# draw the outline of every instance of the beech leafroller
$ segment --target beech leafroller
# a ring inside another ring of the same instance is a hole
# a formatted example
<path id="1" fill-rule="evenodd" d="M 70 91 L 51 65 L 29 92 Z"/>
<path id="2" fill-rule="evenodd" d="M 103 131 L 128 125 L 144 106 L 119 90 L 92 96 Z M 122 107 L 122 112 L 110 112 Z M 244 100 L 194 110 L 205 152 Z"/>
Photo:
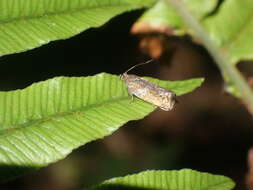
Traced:
<path id="1" fill-rule="evenodd" d="M 125 72 L 120 76 L 120 79 L 124 81 L 127 87 L 128 91 L 128 92 L 131 96 L 135 96 L 145 101 L 157 106 L 163 110 L 168 111 L 172 110 L 176 102 L 177 102 L 175 93 L 171 91 L 161 87 L 144 79 L 132 74 L 127 74 L 127 72 L 138 66 L 151 62 L 152 60 L 146 61 L 148 62 L 138 64 L 132 67 Z"/>

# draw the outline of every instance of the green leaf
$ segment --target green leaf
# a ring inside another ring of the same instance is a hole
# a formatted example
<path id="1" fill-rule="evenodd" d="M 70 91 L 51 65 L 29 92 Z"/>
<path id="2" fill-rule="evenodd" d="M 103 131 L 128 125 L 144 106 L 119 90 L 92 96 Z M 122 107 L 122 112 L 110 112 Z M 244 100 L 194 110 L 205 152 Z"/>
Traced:
<path id="1" fill-rule="evenodd" d="M 253 13 L 252 15 L 253 4 L 253 0 L 245 0 L 241 1 L 235 0 L 227 0 L 222 2 L 218 10 L 214 11 L 215 7 L 217 4 L 217 0 L 204 1 L 200 0 L 184 0 L 185 4 L 190 11 L 200 23 L 201 23 L 212 40 L 224 55 L 225 53 L 232 65 L 240 60 L 253 59 Z M 162 28 L 166 28 L 173 29 L 173 33 L 177 35 L 182 35 L 186 33 L 194 35 L 190 28 L 187 27 L 177 13 L 170 4 L 165 2 L 170 0 L 159 0 L 153 8 L 149 9 L 139 20 L 136 24 L 146 24 L 153 27 Z"/>
<path id="2" fill-rule="evenodd" d="M 217 13 L 205 19 L 203 23 L 207 31 L 210 35 L 212 39 L 225 53 L 229 55 L 231 63 L 235 63 L 240 60 L 245 59 L 253 59 L 253 16 L 252 12 L 253 6 L 253 1 L 249 0 L 238 1 L 236 0 L 226 0 L 221 6 Z"/>
<path id="3" fill-rule="evenodd" d="M 17 0 L 0 0 L 0 56 L 13 53 L 29 50 L 47 43 L 53 40 L 65 39 L 77 34 L 89 28 L 101 26 L 103 24 L 113 17 L 126 11 L 149 6 L 154 3 L 155 0 Z"/>
<path id="4" fill-rule="evenodd" d="M 84 77 L 58 77 L 42 82 L 36 83 L 22 90 L 18 90 L 7 92 L 0 92 L 0 166 L 0 180 L 17 175 L 31 169 L 42 167 L 65 157 L 74 149 L 89 142 L 103 137 L 109 135 L 125 123 L 131 120 L 137 120 L 144 117 L 155 109 L 156 107 L 148 103 L 136 98 L 132 101 L 131 97 L 127 92 L 125 84 L 115 75 L 103 73 L 94 76 Z M 182 81 L 163 81 L 148 78 L 152 81 L 175 92 L 180 95 L 190 92 L 202 84 L 203 79 L 193 79 Z"/>
<path id="5" fill-rule="evenodd" d="M 167 5 L 167 3 L 163 0 L 159 0 L 154 6 L 143 14 L 135 24 L 134 27 L 140 25 L 140 27 L 145 24 L 152 28 L 162 28 L 167 27 L 168 29 L 168 31 L 172 31 L 171 28 L 173 28 L 173 33 L 178 34 L 184 34 L 185 32 L 185 28 L 184 24 L 182 20 L 177 14 L 175 10 L 171 7 Z"/>
<path id="6" fill-rule="evenodd" d="M 168 0 L 159 0 L 152 8 L 145 12 L 139 20 L 138 20 L 136 24 L 146 24 L 157 29 L 166 27 L 170 29 L 169 30 L 170 32 L 172 28 L 174 34 L 181 35 L 186 34 L 188 29 L 185 25 L 184 22 L 174 9 L 172 6 L 170 6 L 166 1 Z M 211 12 L 216 5 L 217 4 L 217 0 L 202 1 L 203 0 L 190 0 L 186 1 L 186 3 L 189 7 L 193 14 L 199 19 L 201 19 L 206 15 Z"/>
<path id="7" fill-rule="evenodd" d="M 224 176 L 218 175 L 214 175 L 207 173 L 200 172 L 188 169 L 182 169 L 184 170 L 160 171 L 148 171 L 137 174 L 125 176 L 126 177 L 121 177 L 115 178 L 108 180 L 97 186 L 89 189 L 90 190 L 114 190 L 118 189 L 123 190 L 204 190 L 202 189 L 209 190 L 231 190 L 235 185 L 233 181 L 229 178 Z"/>

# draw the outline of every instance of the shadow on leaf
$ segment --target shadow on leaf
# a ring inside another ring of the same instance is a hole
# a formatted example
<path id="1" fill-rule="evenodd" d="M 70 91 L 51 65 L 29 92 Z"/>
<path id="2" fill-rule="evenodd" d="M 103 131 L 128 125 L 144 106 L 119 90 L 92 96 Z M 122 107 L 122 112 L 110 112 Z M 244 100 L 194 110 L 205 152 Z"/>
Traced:
<path id="1" fill-rule="evenodd" d="M 10 181 L 22 175 L 29 173 L 38 169 L 39 169 L 39 167 L 35 167 L 31 166 L 32 167 L 27 166 L 23 166 L 7 165 L 0 165 L 0 183 L 4 183 L 5 182 Z"/>

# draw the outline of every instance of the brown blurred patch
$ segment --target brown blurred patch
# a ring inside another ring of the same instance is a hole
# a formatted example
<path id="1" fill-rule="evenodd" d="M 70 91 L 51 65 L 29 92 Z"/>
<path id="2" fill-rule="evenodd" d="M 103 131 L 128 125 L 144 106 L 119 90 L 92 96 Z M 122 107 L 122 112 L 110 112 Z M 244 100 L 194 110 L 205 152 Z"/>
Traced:
<path id="1" fill-rule="evenodd" d="M 247 190 L 253 190 L 253 148 L 250 148 L 248 152 L 248 172 L 246 176 L 246 184 Z"/>
<path id="2" fill-rule="evenodd" d="M 154 24 L 146 22 L 138 22 L 138 21 L 134 23 L 131 29 L 131 33 L 135 35 L 138 34 L 144 34 L 157 33 L 169 35 L 173 35 L 174 33 L 174 29 L 165 25 L 158 24 Z"/>

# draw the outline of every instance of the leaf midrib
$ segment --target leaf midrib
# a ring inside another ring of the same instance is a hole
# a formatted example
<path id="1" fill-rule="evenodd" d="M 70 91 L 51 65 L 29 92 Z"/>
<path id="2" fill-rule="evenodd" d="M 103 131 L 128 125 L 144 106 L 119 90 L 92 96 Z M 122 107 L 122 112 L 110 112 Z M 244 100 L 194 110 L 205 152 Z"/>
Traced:
<path id="1" fill-rule="evenodd" d="M 58 112 L 54 114 L 50 115 L 49 115 L 46 117 L 36 119 L 26 122 L 22 124 L 4 125 L 1 126 L 5 126 L 4 129 L 0 130 L 0 135 L 7 135 L 7 133 L 12 132 L 15 130 L 19 130 L 27 127 L 43 123 L 43 122 L 47 122 L 56 118 L 72 115 L 74 115 L 80 112 L 84 112 L 90 109 L 95 109 L 93 108 L 100 107 L 106 105 L 123 101 L 129 99 L 128 95 L 127 97 L 122 97 L 116 98 L 101 102 L 89 105 L 86 106 L 78 109 L 68 110 L 64 112 Z"/>
<path id="2" fill-rule="evenodd" d="M 97 7 L 94 6 L 81 8 L 71 10 L 71 11 L 68 10 L 56 12 L 45 13 L 41 15 L 33 16 L 35 17 L 28 16 L 19 18 L 15 18 L 0 22 L 0 26 L 6 24 L 15 23 L 21 21 L 25 21 L 30 20 L 43 18 L 43 17 L 47 16 L 51 17 L 49 16 L 61 15 L 75 13 L 81 12 L 85 10 L 98 9 L 103 9 L 109 7 L 109 8 L 120 7 L 128 6 L 129 7 L 133 6 L 133 7 L 135 6 L 130 4 L 124 3 L 123 4 L 115 5 L 105 5 Z"/>

